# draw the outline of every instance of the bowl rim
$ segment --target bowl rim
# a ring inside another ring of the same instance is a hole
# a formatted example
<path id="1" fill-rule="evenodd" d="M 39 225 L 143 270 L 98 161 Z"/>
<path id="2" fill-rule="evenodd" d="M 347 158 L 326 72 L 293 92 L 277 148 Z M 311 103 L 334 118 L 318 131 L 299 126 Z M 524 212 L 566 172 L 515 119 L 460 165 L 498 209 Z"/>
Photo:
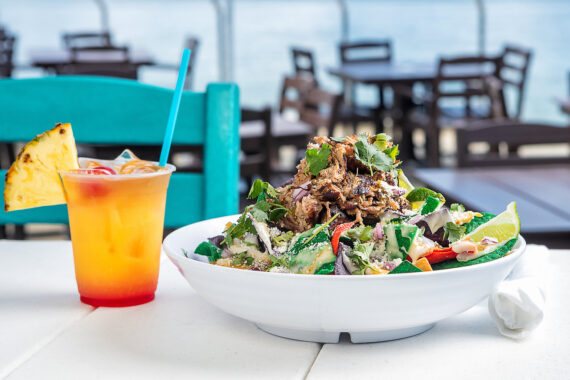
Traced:
<path id="1" fill-rule="evenodd" d="M 184 230 L 196 225 L 217 220 L 225 220 L 229 218 L 237 217 L 241 214 L 235 214 L 226 216 L 208 219 L 190 224 L 179 228 L 168 234 L 163 241 L 162 246 L 166 254 L 172 259 L 176 258 L 189 261 L 193 265 L 202 265 L 205 270 L 214 270 L 229 271 L 237 276 L 239 272 L 246 276 L 252 273 L 256 276 L 265 276 L 271 278 L 279 277 L 301 279 L 315 279 L 315 281 L 330 281 L 331 277 L 336 279 L 333 281 L 355 281 L 365 279 L 365 281 L 390 281 L 390 279 L 399 279 L 406 278 L 415 279 L 427 276 L 438 277 L 445 276 L 445 274 L 454 274 L 463 271 L 484 271 L 489 268 L 517 260 L 526 251 L 526 241 L 523 236 L 519 234 L 512 253 L 501 258 L 478 264 L 461 267 L 424 272 L 401 273 L 391 274 L 390 276 L 380 275 L 346 275 L 340 276 L 305 274 L 253 271 L 222 266 L 200 261 L 177 252 L 169 246 L 170 240 L 174 239 L 173 236 L 183 234 Z"/>

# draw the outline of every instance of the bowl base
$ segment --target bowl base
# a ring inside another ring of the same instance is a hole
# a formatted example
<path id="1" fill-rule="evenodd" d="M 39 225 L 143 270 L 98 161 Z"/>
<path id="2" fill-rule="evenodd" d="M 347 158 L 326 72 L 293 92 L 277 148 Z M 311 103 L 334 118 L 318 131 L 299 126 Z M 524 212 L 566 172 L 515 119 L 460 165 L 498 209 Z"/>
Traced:
<path id="1" fill-rule="evenodd" d="M 342 332 L 330 331 L 314 331 L 290 329 L 261 324 L 257 324 L 257 327 L 264 331 L 274 335 L 291 339 L 321 343 L 338 343 Z M 427 324 L 408 328 L 391 330 L 356 332 L 348 332 L 352 343 L 368 343 L 386 341 L 400 339 L 420 334 L 432 328 L 435 324 Z"/>

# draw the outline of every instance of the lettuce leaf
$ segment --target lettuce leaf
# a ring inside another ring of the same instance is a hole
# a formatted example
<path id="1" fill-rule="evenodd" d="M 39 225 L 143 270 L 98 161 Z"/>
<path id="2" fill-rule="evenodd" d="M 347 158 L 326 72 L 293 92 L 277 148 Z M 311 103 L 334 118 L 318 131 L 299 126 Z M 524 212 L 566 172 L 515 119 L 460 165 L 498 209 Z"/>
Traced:
<path id="1" fill-rule="evenodd" d="M 406 260 L 402 261 L 403 262 L 387 274 L 407 273 L 418 272 L 423 272 L 421 269 L 413 265 L 413 264 Z"/>
<path id="2" fill-rule="evenodd" d="M 473 260 L 462 262 L 457 261 L 455 259 L 435 264 L 432 264 L 432 269 L 435 270 L 447 269 L 468 266 L 482 263 L 494 260 L 502 257 L 508 253 L 512 249 L 516 242 L 518 238 L 513 238 L 495 250 L 485 255 Z"/>
<path id="3" fill-rule="evenodd" d="M 209 261 L 212 262 L 218 260 L 221 256 L 221 249 L 217 248 L 215 245 L 208 241 L 204 241 L 195 249 L 195 253 L 201 255 L 208 257 Z"/>
<path id="4" fill-rule="evenodd" d="M 480 217 L 475 217 L 469 222 L 462 225 L 465 227 L 465 234 L 467 234 L 474 230 L 481 225 L 489 221 L 495 217 L 496 216 L 495 214 L 487 213 L 480 213 L 483 215 Z"/>

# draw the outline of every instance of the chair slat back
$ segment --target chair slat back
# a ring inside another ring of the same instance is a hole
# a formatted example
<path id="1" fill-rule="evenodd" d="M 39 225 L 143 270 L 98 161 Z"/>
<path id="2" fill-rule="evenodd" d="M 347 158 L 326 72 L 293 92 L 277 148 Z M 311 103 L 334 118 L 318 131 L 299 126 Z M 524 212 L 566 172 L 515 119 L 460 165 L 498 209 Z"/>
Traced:
<path id="1" fill-rule="evenodd" d="M 326 127 L 330 136 L 338 117 L 338 112 L 342 99 L 341 95 L 334 94 L 318 87 L 315 87 L 307 92 L 303 100 L 304 100 L 303 109 L 300 115 L 300 120 L 314 127 L 315 130 L 321 127 Z"/>
<path id="2" fill-rule="evenodd" d="M 392 58 L 392 46 L 390 40 L 361 40 L 363 41 L 344 42 L 339 45 L 340 59 L 342 63 L 354 63 L 377 62 L 389 62 Z"/>
<path id="3" fill-rule="evenodd" d="M 86 77 L 52 77 L 48 78 L 9 80 L 0 80 L 0 143 L 29 142 L 34 136 L 48 129 L 58 122 L 71 122 L 77 143 L 119 145 L 137 152 L 137 146 L 161 146 L 173 91 L 128 80 L 108 78 Z M 216 83 L 208 86 L 205 93 L 183 92 L 172 145 L 201 146 L 203 151 L 203 173 L 173 173 L 168 193 L 165 226 L 175 227 L 212 217 L 237 213 L 238 203 L 239 103 L 237 85 Z M 61 223 L 67 220 L 65 206 L 54 206 L 36 209 L 8 212 L 0 211 L 0 224 L 49 223 Z M 0 181 L 3 192 L 4 181 Z"/>
<path id="4" fill-rule="evenodd" d="M 463 56 L 465 57 L 444 58 L 440 58 L 436 75 L 433 82 L 433 90 L 434 112 L 432 112 L 432 118 L 437 119 L 440 99 L 447 98 L 453 98 L 463 101 L 467 117 L 471 117 L 471 99 L 477 97 L 482 101 L 489 102 L 490 109 L 503 109 L 502 94 L 500 98 L 492 96 L 488 90 L 488 79 L 496 72 L 499 61 L 498 57 L 482 56 Z M 498 107 L 494 107 L 496 101 L 500 103 Z"/>
<path id="5" fill-rule="evenodd" d="M 82 32 L 80 33 L 67 33 L 63 34 L 62 38 L 65 48 L 69 49 L 74 48 L 80 48 L 103 47 L 108 47 L 112 46 L 111 35 L 107 32 Z"/>
<path id="6" fill-rule="evenodd" d="M 500 64 L 498 68 L 497 75 L 503 82 L 503 83 L 514 87 L 516 91 L 516 107 L 514 112 L 510 116 L 514 118 L 520 118 L 522 113 L 525 89 L 530 63 L 532 56 L 532 50 L 519 47 L 512 45 L 506 45 L 504 49 L 503 53 L 500 57 Z"/>
<path id="7" fill-rule="evenodd" d="M 129 49 L 126 47 L 97 46 L 99 47 L 79 48 L 70 48 L 70 62 L 56 66 L 55 70 L 58 75 L 83 75 L 103 76 L 130 79 L 138 79 L 138 73 L 137 66 L 130 62 Z"/>
<path id="8" fill-rule="evenodd" d="M 12 76 L 12 72 L 14 68 L 13 61 L 13 57 L 14 49 L 16 38 L 13 36 L 5 34 L 1 34 L 0 37 L 0 78 L 7 78 Z"/>
<path id="9" fill-rule="evenodd" d="M 284 77 L 281 93 L 279 112 L 281 113 L 287 109 L 292 109 L 300 114 L 303 109 L 303 99 L 306 93 L 317 85 L 316 80 L 310 77 L 301 75 L 296 75 L 298 76 Z"/>
<path id="10" fill-rule="evenodd" d="M 316 78 L 316 67 L 315 62 L 314 55 L 312 51 L 307 49 L 296 47 L 292 47 L 291 51 L 295 73 L 297 75 L 307 75 L 311 77 Z"/>
<path id="11" fill-rule="evenodd" d="M 518 148 L 522 145 L 553 144 L 565 143 L 570 144 L 570 127 L 560 127 L 542 124 L 521 123 L 516 121 L 507 120 L 503 121 L 490 121 L 482 122 L 478 126 L 474 124 L 469 128 L 457 130 L 458 167 L 492 166 L 497 165 L 524 165 L 544 163 L 570 163 L 570 156 L 554 157 L 547 156 L 541 157 L 532 156 L 526 157 L 519 155 Z M 474 143 L 487 143 L 491 147 L 506 143 L 507 148 L 514 147 L 518 149 L 505 149 L 505 154 L 501 155 L 497 152 L 492 151 L 482 154 L 475 154 L 470 151 L 470 146 Z"/>

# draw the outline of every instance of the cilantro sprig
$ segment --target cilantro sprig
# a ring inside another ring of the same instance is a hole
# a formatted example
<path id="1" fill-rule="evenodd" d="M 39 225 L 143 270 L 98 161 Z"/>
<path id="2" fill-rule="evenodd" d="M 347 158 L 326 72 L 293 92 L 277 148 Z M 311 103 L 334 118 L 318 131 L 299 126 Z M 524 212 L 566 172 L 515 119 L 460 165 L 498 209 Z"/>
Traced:
<path id="1" fill-rule="evenodd" d="M 221 244 L 230 245 L 234 238 L 240 238 L 249 232 L 250 233 L 256 234 L 257 232 L 249 215 L 259 222 L 276 222 L 282 218 L 288 213 L 292 214 L 292 211 L 288 209 L 279 202 L 278 193 L 275 188 L 268 183 L 257 179 L 253 184 L 247 196 L 248 199 L 257 199 L 256 203 L 246 207 L 242 215 L 238 218 L 237 223 L 233 223 L 224 231 L 225 237 Z"/>
<path id="2" fill-rule="evenodd" d="M 305 158 L 307 163 L 307 168 L 313 176 L 318 176 L 321 170 L 325 169 L 328 165 L 328 159 L 331 153 L 331 147 L 328 143 L 323 143 L 320 149 L 307 149 L 305 154 Z"/>
<path id="3" fill-rule="evenodd" d="M 444 226 L 444 231 L 443 240 L 449 240 L 450 243 L 457 241 L 461 239 L 465 233 L 466 228 L 463 226 L 459 226 L 452 222 L 447 222 Z"/>
<path id="4" fill-rule="evenodd" d="M 274 267 L 278 267 L 280 266 L 285 267 L 289 267 L 289 255 L 284 254 L 279 257 L 270 254 L 270 259 L 272 262 L 265 271 L 269 271 Z"/>
<path id="5" fill-rule="evenodd" d="M 387 147 L 387 136 L 383 134 L 377 135 L 374 143 L 370 144 L 368 141 L 368 136 L 364 134 L 358 136 L 358 141 L 354 144 L 355 150 L 355 157 L 363 164 L 369 168 L 371 176 L 375 170 L 380 171 L 390 172 L 398 165 L 395 161 L 398 150 L 397 146 Z"/>

